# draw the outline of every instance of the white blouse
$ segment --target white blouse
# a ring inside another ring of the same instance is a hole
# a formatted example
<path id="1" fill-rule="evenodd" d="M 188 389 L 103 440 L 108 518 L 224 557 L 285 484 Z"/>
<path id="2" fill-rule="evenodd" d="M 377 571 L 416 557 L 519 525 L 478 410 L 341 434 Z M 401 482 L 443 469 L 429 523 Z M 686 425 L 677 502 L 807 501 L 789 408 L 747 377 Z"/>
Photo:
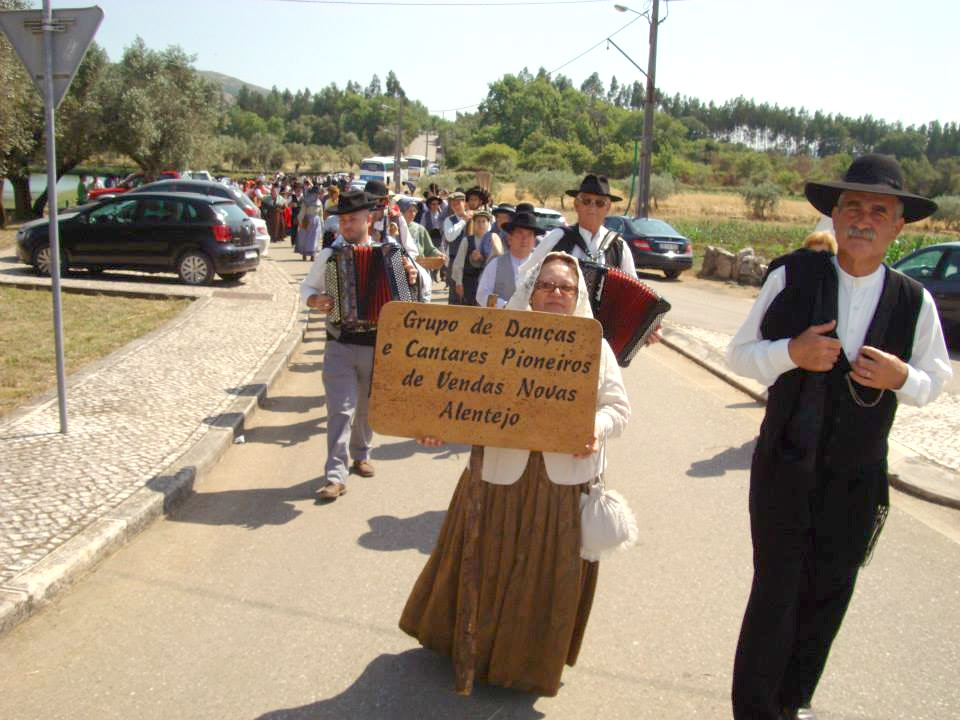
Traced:
<path id="1" fill-rule="evenodd" d="M 607 439 L 620 436 L 629 419 L 631 410 L 623 382 L 622 375 L 614 354 L 606 340 L 602 340 L 602 347 L 597 401 L 596 424 L 600 438 L 600 450 L 583 459 L 576 459 L 570 454 L 543 452 L 544 462 L 548 477 L 556 484 L 573 485 L 587 482 L 599 476 L 606 467 L 605 443 Z M 486 447 L 483 458 L 482 479 L 492 484 L 507 485 L 514 483 L 522 476 L 531 451 L 524 449 Z"/>

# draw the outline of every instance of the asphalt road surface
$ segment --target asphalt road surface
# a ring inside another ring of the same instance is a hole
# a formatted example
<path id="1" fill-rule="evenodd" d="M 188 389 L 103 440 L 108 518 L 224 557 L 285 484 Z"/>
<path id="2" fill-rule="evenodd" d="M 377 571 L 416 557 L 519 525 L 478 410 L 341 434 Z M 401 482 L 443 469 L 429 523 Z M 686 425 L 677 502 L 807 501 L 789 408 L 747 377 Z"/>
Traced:
<path id="1" fill-rule="evenodd" d="M 566 670 L 559 696 L 547 699 L 495 688 L 478 688 L 470 699 L 455 695 L 449 662 L 420 647 L 396 627 L 402 605 L 430 550 L 467 452 L 460 447 L 425 452 L 406 439 L 377 438 L 374 479 L 351 478 L 348 494 L 328 506 L 312 501 L 324 459 L 325 408 L 319 372 L 323 358 L 322 331 L 312 330 L 267 403 L 246 427 L 245 444 L 234 445 L 188 501 L 170 517 L 157 522 L 56 602 L 0 640 L 0 716 L 6 720 L 46 718 L 477 718 L 629 718 L 672 719 L 729 717 L 728 699 L 733 651 L 752 572 L 746 510 L 747 467 L 761 411 L 753 402 L 665 347 L 647 348 L 624 374 L 635 413 L 625 436 L 611 445 L 609 484 L 626 494 L 640 522 L 640 545 L 603 562 L 596 599 L 578 666 Z M 960 702 L 960 552 L 960 514 L 896 494 L 891 516 L 872 564 L 865 570 L 815 702 L 823 720 L 955 719 Z"/>

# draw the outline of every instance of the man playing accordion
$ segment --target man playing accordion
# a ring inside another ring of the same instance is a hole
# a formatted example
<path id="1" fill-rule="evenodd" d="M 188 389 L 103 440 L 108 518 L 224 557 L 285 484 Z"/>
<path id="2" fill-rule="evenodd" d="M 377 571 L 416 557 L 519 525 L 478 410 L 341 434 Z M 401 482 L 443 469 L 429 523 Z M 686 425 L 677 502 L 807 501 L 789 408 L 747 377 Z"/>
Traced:
<path id="1" fill-rule="evenodd" d="M 321 251 L 301 285 L 301 296 L 308 308 L 327 314 L 326 329 L 328 341 L 325 348 L 322 376 L 328 411 L 327 432 L 327 457 L 324 474 L 325 481 L 318 493 L 319 500 L 332 500 L 345 493 L 347 475 L 351 470 L 364 477 L 374 476 L 374 469 L 369 460 L 372 432 L 367 419 L 376 332 L 376 321 L 356 326 L 332 321 L 329 315 L 340 313 L 346 303 L 337 288 L 327 287 L 328 261 L 344 250 L 372 247 L 370 235 L 371 212 L 379 203 L 362 190 L 341 194 L 337 207 L 329 211 L 339 217 L 339 235 L 331 246 Z M 419 272 L 409 257 L 400 254 L 401 279 L 412 288 L 419 287 Z M 397 248 L 393 254 L 403 252 Z M 353 464 L 347 465 L 352 456 Z"/>

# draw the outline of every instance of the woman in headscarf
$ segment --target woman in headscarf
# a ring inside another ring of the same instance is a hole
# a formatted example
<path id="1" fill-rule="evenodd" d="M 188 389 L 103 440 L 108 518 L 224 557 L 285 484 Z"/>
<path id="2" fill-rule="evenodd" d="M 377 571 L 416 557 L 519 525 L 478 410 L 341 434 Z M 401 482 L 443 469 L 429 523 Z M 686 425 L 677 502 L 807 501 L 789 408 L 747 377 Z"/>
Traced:
<path id="1" fill-rule="evenodd" d="M 301 254 L 303 260 L 313 261 L 322 240 L 323 225 L 323 216 L 320 190 L 319 186 L 310 186 L 304 193 L 301 204 L 300 217 L 296 236 L 295 251 Z"/>
<path id="2" fill-rule="evenodd" d="M 620 435 L 631 413 L 616 357 L 603 339 L 594 436 L 577 455 L 491 447 L 474 449 L 453 496 L 436 545 L 408 599 L 399 626 L 423 645 L 453 658 L 458 693 L 469 694 L 474 680 L 551 696 L 557 693 L 564 663 L 572 666 L 577 659 L 596 587 L 598 563 L 581 559 L 580 498 L 590 482 L 604 472 L 606 439 Z M 532 310 L 592 317 L 587 291 L 577 261 L 565 253 L 550 253 L 524 277 L 506 308 Z M 467 641 L 457 613 L 465 598 L 476 598 L 476 624 L 471 641 Z M 469 585 L 471 563 L 479 564 L 477 586 Z M 439 438 L 417 438 L 422 446 L 439 447 Z M 465 543 L 475 541 L 476 555 L 465 560 Z"/>

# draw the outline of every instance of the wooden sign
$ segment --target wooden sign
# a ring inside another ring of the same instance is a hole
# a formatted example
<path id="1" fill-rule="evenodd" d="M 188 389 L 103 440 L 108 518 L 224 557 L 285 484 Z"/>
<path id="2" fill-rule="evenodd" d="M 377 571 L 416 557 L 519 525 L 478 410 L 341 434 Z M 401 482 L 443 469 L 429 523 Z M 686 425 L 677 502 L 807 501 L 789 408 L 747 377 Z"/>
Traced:
<path id="1" fill-rule="evenodd" d="M 371 427 L 380 434 L 405 437 L 433 436 L 448 442 L 569 453 L 581 452 L 594 433 L 602 328 L 595 319 L 548 313 L 417 303 L 391 302 L 384 306 L 379 316 L 369 415 Z"/>

